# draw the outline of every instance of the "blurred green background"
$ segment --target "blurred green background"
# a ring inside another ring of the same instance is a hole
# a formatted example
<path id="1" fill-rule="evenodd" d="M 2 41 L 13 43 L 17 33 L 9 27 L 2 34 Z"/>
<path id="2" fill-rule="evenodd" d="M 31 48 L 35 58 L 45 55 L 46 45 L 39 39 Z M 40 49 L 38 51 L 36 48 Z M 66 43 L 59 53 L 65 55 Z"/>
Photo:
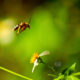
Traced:
<path id="1" fill-rule="evenodd" d="M 0 0 L 0 66 L 2 66 L 13 71 L 29 77 L 33 79 L 34 80 L 52 80 L 52 79 L 48 74 L 53 72 L 45 65 L 40 64 L 35 70 L 33 74 L 32 71 L 33 64 L 30 64 L 30 59 L 34 53 L 35 52 L 41 53 L 41 52 L 45 50 L 49 50 L 51 54 L 48 56 L 44 56 L 43 59 L 45 62 L 54 67 L 55 67 L 56 71 L 58 72 L 68 66 L 69 66 L 75 62 L 77 62 L 77 70 L 80 71 L 80 0 Z M 12 32 L 12 28 L 16 25 L 22 22 L 27 22 L 31 17 L 30 28 L 31 26 L 30 30 L 28 29 L 27 29 L 20 34 L 16 36 L 16 32 Z M 17 77 L 8 73 L 4 71 L 0 70 L 0 80 L 26 80 L 19 77 Z"/>

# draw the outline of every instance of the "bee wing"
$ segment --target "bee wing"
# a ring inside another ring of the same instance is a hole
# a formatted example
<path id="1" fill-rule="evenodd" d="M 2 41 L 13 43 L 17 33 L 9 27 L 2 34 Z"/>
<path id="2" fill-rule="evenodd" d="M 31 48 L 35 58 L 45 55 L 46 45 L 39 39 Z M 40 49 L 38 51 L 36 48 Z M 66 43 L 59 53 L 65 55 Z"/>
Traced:
<path id="1" fill-rule="evenodd" d="M 35 68 L 38 64 L 37 59 L 36 60 L 34 63 L 34 65 L 32 69 L 32 74 Z"/>
<path id="2" fill-rule="evenodd" d="M 49 55 L 51 53 L 48 51 L 44 51 L 38 56 L 42 56 Z"/>

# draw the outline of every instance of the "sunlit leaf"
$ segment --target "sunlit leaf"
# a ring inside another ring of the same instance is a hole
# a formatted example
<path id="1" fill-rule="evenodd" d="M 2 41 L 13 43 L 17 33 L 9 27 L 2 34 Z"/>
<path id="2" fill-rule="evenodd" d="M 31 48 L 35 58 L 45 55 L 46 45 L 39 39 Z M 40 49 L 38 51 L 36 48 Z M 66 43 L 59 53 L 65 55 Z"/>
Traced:
<path id="1" fill-rule="evenodd" d="M 69 75 L 71 75 L 75 70 L 76 63 L 73 64 L 73 65 L 68 68 L 64 69 L 62 72 L 62 74 Z"/>
<path id="2" fill-rule="evenodd" d="M 80 72 L 76 72 L 78 73 L 73 73 L 72 75 L 76 76 L 80 75 Z"/>
<path id="3" fill-rule="evenodd" d="M 76 63 L 75 63 L 68 69 L 71 70 L 75 71 Z"/>
<path id="4" fill-rule="evenodd" d="M 60 76 L 52 80 L 60 80 L 64 79 L 64 75 L 60 75 Z"/>
<path id="5" fill-rule="evenodd" d="M 66 80 L 80 80 L 80 79 L 74 76 L 68 76 Z"/>

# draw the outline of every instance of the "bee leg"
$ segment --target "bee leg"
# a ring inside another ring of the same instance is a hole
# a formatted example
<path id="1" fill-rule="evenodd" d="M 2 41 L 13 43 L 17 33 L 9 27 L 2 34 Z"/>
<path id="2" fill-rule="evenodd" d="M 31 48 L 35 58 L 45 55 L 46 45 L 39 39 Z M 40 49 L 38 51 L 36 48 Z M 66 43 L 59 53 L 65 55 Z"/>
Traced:
<path id="1" fill-rule="evenodd" d="M 23 26 L 21 29 L 21 32 L 25 30 L 25 28 Z"/>
<path id="2" fill-rule="evenodd" d="M 19 26 L 17 34 L 19 34 L 21 29 L 21 26 Z"/>

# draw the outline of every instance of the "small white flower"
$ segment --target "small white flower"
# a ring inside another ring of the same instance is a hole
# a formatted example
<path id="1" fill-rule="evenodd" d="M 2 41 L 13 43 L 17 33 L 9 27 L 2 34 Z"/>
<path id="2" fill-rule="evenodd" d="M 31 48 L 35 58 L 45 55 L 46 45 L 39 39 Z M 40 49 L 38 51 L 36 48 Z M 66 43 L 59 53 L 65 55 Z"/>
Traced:
<path id="1" fill-rule="evenodd" d="M 32 74 L 36 66 L 38 66 L 39 63 L 37 62 L 37 58 L 34 63 L 34 65 L 32 69 Z"/>
<path id="2" fill-rule="evenodd" d="M 38 66 L 39 63 L 43 61 L 42 60 L 40 57 L 42 56 L 49 55 L 51 53 L 48 51 L 43 51 L 39 56 L 38 53 L 35 53 L 31 59 L 31 61 L 29 62 L 34 63 L 34 65 L 32 69 L 32 73 L 37 65 Z M 39 61 L 40 59 L 40 62 Z"/>

